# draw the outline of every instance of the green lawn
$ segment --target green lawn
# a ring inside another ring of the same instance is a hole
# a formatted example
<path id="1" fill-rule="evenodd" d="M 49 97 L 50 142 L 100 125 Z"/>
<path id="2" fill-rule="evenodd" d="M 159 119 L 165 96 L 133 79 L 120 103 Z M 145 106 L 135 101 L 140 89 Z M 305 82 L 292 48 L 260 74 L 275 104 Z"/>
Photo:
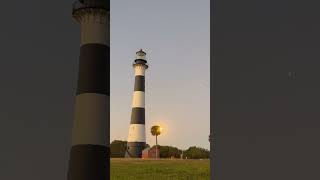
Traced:
<path id="1" fill-rule="evenodd" d="M 111 180 L 210 180 L 210 164 L 208 159 L 204 160 L 179 160 L 181 159 L 173 160 L 167 159 L 151 160 L 133 159 L 115 158 L 111 158 Z"/>

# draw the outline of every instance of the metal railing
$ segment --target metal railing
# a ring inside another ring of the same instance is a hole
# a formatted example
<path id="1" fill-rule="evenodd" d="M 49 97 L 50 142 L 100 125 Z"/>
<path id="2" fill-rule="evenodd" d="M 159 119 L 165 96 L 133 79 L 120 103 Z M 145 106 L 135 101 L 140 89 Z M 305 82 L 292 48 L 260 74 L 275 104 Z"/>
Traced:
<path id="1" fill-rule="evenodd" d="M 78 0 L 73 3 L 72 8 L 73 12 L 74 12 L 80 9 L 90 8 L 94 8 L 101 9 L 109 10 L 110 6 L 110 4 L 109 0 L 82 0 L 81 2 Z"/>

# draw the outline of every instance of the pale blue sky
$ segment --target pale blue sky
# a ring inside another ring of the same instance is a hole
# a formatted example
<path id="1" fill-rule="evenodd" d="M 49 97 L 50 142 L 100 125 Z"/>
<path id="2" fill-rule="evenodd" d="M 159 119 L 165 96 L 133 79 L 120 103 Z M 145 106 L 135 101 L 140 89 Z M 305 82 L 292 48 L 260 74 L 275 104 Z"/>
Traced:
<path id="1" fill-rule="evenodd" d="M 142 48 L 146 51 L 150 66 L 146 73 L 146 127 L 147 143 L 151 145 L 155 144 L 155 138 L 151 136 L 149 129 L 152 125 L 159 124 L 164 127 L 164 132 L 159 138 L 159 145 L 170 145 L 185 149 L 195 145 L 209 149 L 208 137 L 210 128 L 209 100 L 210 96 L 209 86 L 210 42 L 210 13 L 209 0 L 111 0 L 111 106 L 111 140 L 126 140 L 130 123 L 131 107 L 134 79 L 134 74 L 132 66 L 136 51 Z"/>

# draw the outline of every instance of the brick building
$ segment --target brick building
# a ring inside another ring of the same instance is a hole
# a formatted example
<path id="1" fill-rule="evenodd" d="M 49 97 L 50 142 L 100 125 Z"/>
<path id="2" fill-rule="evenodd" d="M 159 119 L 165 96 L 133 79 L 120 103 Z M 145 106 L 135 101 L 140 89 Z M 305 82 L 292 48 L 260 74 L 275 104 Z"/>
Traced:
<path id="1" fill-rule="evenodd" d="M 144 159 L 155 158 L 157 158 L 155 157 L 160 158 L 160 152 L 159 148 L 157 148 L 154 146 L 151 148 L 145 148 L 142 152 L 142 158 Z M 156 149 L 158 152 L 159 153 L 156 153 Z"/>

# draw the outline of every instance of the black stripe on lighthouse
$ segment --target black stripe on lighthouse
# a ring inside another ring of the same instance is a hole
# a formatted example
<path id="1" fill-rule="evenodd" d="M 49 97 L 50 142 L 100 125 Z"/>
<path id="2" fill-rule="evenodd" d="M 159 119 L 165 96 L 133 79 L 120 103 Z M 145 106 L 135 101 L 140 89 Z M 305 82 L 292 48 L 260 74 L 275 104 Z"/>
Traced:
<path id="1" fill-rule="evenodd" d="M 78 85 L 77 94 L 88 93 L 97 93 L 104 94 L 110 96 L 110 59 L 109 61 L 110 53 L 110 48 L 103 44 L 83 44 L 80 49 L 80 57 L 78 81 Z"/>
<path id="2" fill-rule="evenodd" d="M 145 89 L 145 77 L 141 75 L 139 75 L 135 76 L 135 78 L 134 91 L 143 91 L 144 93 Z"/>
<path id="3" fill-rule="evenodd" d="M 132 157 L 140 157 L 142 156 L 142 152 L 146 145 L 146 143 L 144 142 L 129 142 L 127 143 L 128 149 L 126 153 L 127 153 L 127 156 Z"/>
<path id="4" fill-rule="evenodd" d="M 134 124 L 145 124 L 145 108 L 135 107 L 136 108 L 132 108 L 131 118 L 131 122 L 129 123 Z"/>
<path id="5" fill-rule="evenodd" d="M 107 163 L 109 158 L 109 150 L 110 149 L 105 146 L 93 145 L 76 145 L 71 148 L 70 160 L 70 164 L 68 174 L 68 180 L 105 180 L 109 179 L 108 173 L 109 169 L 109 164 Z"/>

